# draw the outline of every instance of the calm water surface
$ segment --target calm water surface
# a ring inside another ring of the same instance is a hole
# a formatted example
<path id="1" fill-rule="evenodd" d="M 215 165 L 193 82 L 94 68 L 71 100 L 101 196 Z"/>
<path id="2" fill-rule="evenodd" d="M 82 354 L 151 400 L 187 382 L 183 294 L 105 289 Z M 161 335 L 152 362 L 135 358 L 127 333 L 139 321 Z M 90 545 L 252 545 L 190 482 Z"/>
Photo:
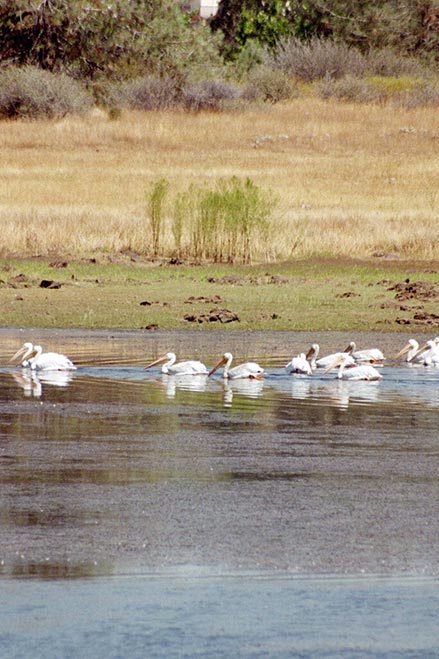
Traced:
<path id="1" fill-rule="evenodd" d="M 384 380 L 377 383 L 340 383 L 332 372 L 307 378 L 287 376 L 282 367 L 295 354 L 317 340 L 323 353 L 343 349 L 353 337 L 359 347 L 380 347 L 390 358 L 406 343 L 406 335 L 206 332 L 95 332 L 40 330 L 0 330 L 0 572 L 3 576 L 0 633 L 2 656 L 86 656 L 125 656 L 396 657 L 439 656 L 439 637 L 436 623 L 439 600 L 439 369 L 401 365 L 390 359 L 382 369 Z M 237 361 L 255 359 L 266 369 L 265 381 L 224 384 L 221 378 L 177 378 L 162 376 L 159 370 L 143 371 L 144 364 L 170 349 L 181 359 L 198 358 L 211 367 L 225 350 L 233 351 Z M 7 362 L 25 339 L 67 354 L 80 366 L 74 374 L 30 377 Z"/>

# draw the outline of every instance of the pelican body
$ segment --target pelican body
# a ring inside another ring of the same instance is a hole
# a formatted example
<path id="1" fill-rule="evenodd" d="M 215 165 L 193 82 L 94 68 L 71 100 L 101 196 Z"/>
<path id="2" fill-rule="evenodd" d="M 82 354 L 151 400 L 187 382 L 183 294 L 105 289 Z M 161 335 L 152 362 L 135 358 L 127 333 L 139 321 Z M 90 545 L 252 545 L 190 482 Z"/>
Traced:
<path id="1" fill-rule="evenodd" d="M 291 358 L 292 359 L 286 364 L 285 369 L 289 374 L 312 375 L 312 370 L 311 363 L 309 362 L 305 353 L 301 353 Z"/>
<path id="2" fill-rule="evenodd" d="M 367 349 L 357 350 L 354 342 L 352 342 L 354 347 L 351 354 L 356 363 L 373 363 L 382 364 L 385 358 L 381 350 L 377 348 L 371 348 Z"/>
<path id="3" fill-rule="evenodd" d="M 194 360 L 190 360 L 176 363 L 176 357 L 175 353 L 169 352 L 156 360 L 146 366 L 145 365 L 145 370 L 162 363 L 161 371 L 163 374 L 174 375 L 208 375 L 208 370 L 206 366 L 199 361 Z"/>
<path id="4" fill-rule="evenodd" d="M 439 366 L 439 336 L 434 339 L 428 340 L 422 347 L 418 349 L 418 350 L 413 357 L 414 360 L 417 359 L 423 364 L 427 366 L 431 365 L 435 366 Z"/>
<path id="5" fill-rule="evenodd" d="M 263 379 L 264 369 L 254 362 L 247 362 L 231 368 L 230 369 L 233 358 L 233 354 L 226 352 L 218 363 L 213 368 L 209 373 L 209 376 L 222 366 L 224 366 L 223 373 L 223 378 L 226 379 L 244 379 L 242 378 L 262 380 Z"/>
<path id="6" fill-rule="evenodd" d="M 350 360 L 345 356 L 340 356 L 330 365 L 325 369 L 325 373 L 339 366 L 337 376 L 339 380 L 357 381 L 363 380 L 370 381 L 377 381 L 383 379 L 381 374 L 370 364 L 352 364 Z"/>
<path id="7" fill-rule="evenodd" d="M 341 352 L 334 353 L 321 358 L 317 359 L 315 363 L 317 368 L 327 368 L 333 364 L 337 359 L 342 358 L 346 358 L 346 362 L 351 364 L 355 364 L 355 360 L 352 355 L 352 354 L 356 347 L 354 342 L 350 342 L 345 351 Z"/>
<path id="8" fill-rule="evenodd" d="M 44 353 L 41 346 L 26 342 L 15 354 L 11 359 L 12 362 L 20 358 L 21 365 L 25 368 L 29 368 L 34 371 L 71 371 L 77 368 L 69 358 L 61 353 L 51 352 Z"/>

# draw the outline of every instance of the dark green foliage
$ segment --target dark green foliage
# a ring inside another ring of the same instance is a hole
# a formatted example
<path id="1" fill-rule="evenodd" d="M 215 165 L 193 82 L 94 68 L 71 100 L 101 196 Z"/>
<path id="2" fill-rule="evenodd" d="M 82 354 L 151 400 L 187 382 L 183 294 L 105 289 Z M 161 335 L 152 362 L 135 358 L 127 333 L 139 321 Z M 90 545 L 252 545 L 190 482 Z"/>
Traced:
<path id="1" fill-rule="evenodd" d="M 228 57 L 234 59 L 248 40 L 256 39 L 260 43 L 271 49 L 282 39 L 289 37 L 307 41 L 313 38 L 328 39 L 354 47 L 365 54 L 374 49 L 390 48 L 400 55 L 413 55 L 430 61 L 439 59 L 439 0 L 386 0 L 382 2 L 371 0 L 274 0 L 221 0 L 219 11 L 211 23 L 213 29 L 223 32 L 225 39 L 224 54 Z"/>
<path id="2" fill-rule="evenodd" d="M 170 76 L 184 79 L 191 70 L 204 66 L 213 67 L 221 65 L 218 55 L 218 37 L 213 38 L 209 29 L 202 25 L 193 28 L 177 3 L 172 0 L 96 0 L 92 2 L 80 0 L 0 0 L 0 62 L 21 65 L 30 64 L 54 71 L 64 71 L 75 77 L 95 80 L 100 77 L 120 79 L 136 77 L 145 73 Z"/>

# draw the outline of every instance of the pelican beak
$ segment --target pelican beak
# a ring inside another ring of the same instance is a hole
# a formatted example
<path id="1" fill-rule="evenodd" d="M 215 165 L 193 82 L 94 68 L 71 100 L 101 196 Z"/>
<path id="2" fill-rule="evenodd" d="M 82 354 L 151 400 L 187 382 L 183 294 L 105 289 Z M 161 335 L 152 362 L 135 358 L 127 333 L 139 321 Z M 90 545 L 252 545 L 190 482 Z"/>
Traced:
<path id="1" fill-rule="evenodd" d="M 305 356 L 306 360 L 308 360 L 308 361 L 313 357 L 315 353 L 315 350 L 312 346 L 308 351 Z"/>
<path id="2" fill-rule="evenodd" d="M 324 374 L 337 367 L 343 362 L 343 356 L 340 356 L 337 358 L 329 365 L 323 370 L 323 374 Z"/>
<path id="3" fill-rule="evenodd" d="M 407 343 L 402 350 L 395 355 L 395 359 L 398 359 L 405 355 L 410 349 L 411 347 L 412 346 L 408 343 Z"/>
<path id="4" fill-rule="evenodd" d="M 222 366 L 226 363 L 227 360 L 223 357 L 210 371 L 208 374 L 208 377 L 212 375 L 215 372 Z"/>
<path id="5" fill-rule="evenodd" d="M 25 354 L 25 352 L 29 349 L 25 346 L 23 346 L 10 358 L 10 362 L 13 362 L 17 360 Z"/>
<path id="6" fill-rule="evenodd" d="M 166 355 L 164 355 L 162 356 L 156 360 L 144 367 L 144 370 L 148 369 L 163 362 L 167 359 Z"/>

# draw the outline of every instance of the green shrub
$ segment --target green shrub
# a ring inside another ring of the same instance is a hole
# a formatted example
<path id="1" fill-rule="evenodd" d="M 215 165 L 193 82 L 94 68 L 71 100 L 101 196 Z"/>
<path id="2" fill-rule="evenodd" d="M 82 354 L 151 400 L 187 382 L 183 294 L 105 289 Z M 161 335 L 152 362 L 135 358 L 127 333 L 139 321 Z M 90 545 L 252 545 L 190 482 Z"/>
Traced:
<path id="1" fill-rule="evenodd" d="M 268 228 L 268 219 L 275 206 L 276 201 L 271 194 L 262 192 L 249 178 L 244 182 L 235 177 L 218 181 L 216 189 L 210 190 L 199 189 L 195 191 L 196 197 L 195 212 L 192 219 L 191 241 L 197 258 L 211 258 L 216 261 L 234 262 L 239 259 L 244 263 L 251 263 L 254 242 L 260 239 L 265 239 Z"/>
<path id="2" fill-rule="evenodd" d="M 234 262 L 238 260 L 250 264 L 254 248 L 262 242 L 265 246 L 268 242 L 269 218 L 276 205 L 277 201 L 271 193 L 262 191 L 249 179 L 242 181 L 235 176 L 230 179 L 221 179 L 213 189 L 193 185 L 186 191 L 175 196 L 173 209 L 172 230 L 177 254 L 199 259 L 211 259 L 216 262 Z M 168 189 L 166 181 L 158 181 L 153 190 L 159 198 L 158 193 Z M 159 235 L 158 226 L 154 232 Z M 182 244 L 186 238 L 186 245 Z"/>
<path id="3" fill-rule="evenodd" d="M 80 83 L 62 73 L 56 74 L 32 66 L 12 67 L 0 71 L 0 116 L 7 117 L 26 117 L 30 118 L 45 117 L 60 117 L 70 114 L 81 113 L 90 109 L 92 105 L 92 97 Z"/>

